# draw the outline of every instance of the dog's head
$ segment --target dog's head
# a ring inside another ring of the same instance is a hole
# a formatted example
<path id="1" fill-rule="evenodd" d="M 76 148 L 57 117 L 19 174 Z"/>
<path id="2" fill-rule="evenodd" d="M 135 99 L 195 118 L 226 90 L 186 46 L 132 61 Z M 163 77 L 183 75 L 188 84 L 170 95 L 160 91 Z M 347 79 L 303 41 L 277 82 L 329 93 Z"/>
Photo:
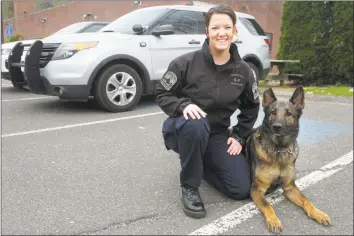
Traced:
<path id="1" fill-rule="evenodd" d="M 262 105 L 264 110 L 265 116 L 263 122 L 263 127 L 270 139 L 275 145 L 280 146 L 286 146 L 295 141 L 298 135 L 299 131 L 299 121 L 303 111 L 304 107 L 304 91 L 302 86 L 297 87 L 292 96 L 288 102 L 282 101 L 278 101 L 272 89 L 270 88 L 266 90 L 263 94 L 263 98 Z"/>

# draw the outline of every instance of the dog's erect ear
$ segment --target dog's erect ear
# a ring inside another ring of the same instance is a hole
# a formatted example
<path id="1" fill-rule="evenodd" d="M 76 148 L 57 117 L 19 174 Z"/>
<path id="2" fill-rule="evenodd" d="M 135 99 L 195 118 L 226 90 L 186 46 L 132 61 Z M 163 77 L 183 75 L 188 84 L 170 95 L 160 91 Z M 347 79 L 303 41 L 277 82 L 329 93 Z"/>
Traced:
<path id="1" fill-rule="evenodd" d="M 298 86 L 300 87 L 297 87 L 289 101 L 298 109 L 304 109 L 305 104 L 304 103 L 304 90 L 302 86 Z"/>
<path id="2" fill-rule="evenodd" d="M 263 108 L 269 107 L 269 105 L 276 101 L 277 101 L 277 99 L 272 89 L 270 88 L 268 88 L 268 89 L 264 91 L 263 96 L 263 100 L 262 104 Z"/>

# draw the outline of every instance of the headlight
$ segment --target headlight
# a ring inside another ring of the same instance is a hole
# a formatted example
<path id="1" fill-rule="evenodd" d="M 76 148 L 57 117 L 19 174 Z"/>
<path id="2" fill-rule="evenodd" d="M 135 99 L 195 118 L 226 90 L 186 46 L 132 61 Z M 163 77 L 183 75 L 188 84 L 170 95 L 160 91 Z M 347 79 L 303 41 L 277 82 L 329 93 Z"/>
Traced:
<path id="1" fill-rule="evenodd" d="M 71 57 L 78 52 L 83 50 L 95 47 L 98 43 L 99 42 L 82 42 L 80 43 L 64 43 L 57 49 L 52 58 L 52 60 L 58 60 L 67 59 Z"/>
<path id="2" fill-rule="evenodd" d="M 1 55 L 6 55 L 10 53 L 12 49 L 1 49 Z"/>

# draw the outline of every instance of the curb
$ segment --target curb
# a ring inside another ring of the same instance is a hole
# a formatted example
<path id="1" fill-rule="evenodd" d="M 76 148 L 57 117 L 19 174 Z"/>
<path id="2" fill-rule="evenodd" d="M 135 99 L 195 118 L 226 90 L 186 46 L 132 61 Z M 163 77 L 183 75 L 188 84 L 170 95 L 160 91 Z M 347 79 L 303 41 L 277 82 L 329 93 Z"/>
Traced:
<path id="1" fill-rule="evenodd" d="M 316 95 L 309 93 L 305 93 L 305 99 L 307 100 L 316 101 L 331 102 L 338 103 L 353 104 L 353 97 L 334 96 L 328 95 Z M 293 92 L 290 92 L 280 91 L 275 88 L 272 88 L 276 96 L 289 98 L 292 96 Z M 263 94 L 263 92 L 267 89 L 265 88 L 259 88 L 260 93 Z M 295 92 L 295 87 L 294 90 Z"/>

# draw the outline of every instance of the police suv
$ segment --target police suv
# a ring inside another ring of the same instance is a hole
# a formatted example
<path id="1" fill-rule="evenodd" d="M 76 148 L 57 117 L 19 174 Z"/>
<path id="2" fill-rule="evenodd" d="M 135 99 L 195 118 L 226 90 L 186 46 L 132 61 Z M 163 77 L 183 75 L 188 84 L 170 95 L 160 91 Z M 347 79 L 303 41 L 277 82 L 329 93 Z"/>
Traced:
<path id="1" fill-rule="evenodd" d="M 205 38 L 205 28 L 204 17 L 211 6 L 170 5 L 142 8 L 126 14 L 106 26 L 96 33 L 66 35 L 50 39 L 36 40 L 30 47 L 25 57 L 25 62 L 21 62 L 21 56 L 26 45 L 19 43 L 13 48 L 8 60 L 10 76 L 15 78 L 19 84 L 25 80 L 33 93 L 57 96 L 63 100 L 86 101 L 92 96 L 102 108 L 111 112 L 120 112 L 133 109 L 143 95 L 154 94 L 154 83 L 161 79 L 171 61 L 181 55 L 201 48 Z M 269 57 L 269 42 L 266 35 L 252 15 L 236 12 L 238 37 L 233 40 L 237 45 L 241 57 L 249 64 L 258 80 L 263 79 L 269 71 L 270 64 Z M 24 66 L 24 73 L 20 70 Z"/>

